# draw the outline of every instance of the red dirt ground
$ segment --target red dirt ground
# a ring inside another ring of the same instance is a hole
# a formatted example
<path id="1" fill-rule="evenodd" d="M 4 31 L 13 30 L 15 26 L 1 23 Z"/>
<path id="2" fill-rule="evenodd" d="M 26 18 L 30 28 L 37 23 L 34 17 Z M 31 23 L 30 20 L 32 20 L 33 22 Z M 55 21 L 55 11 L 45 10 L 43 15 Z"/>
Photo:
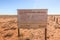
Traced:
<path id="1" fill-rule="evenodd" d="M 0 40 L 18 40 L 18 25 L 17 16 L 0 16 Z M 49 15 L 47 21 L 48 19 L 47 28 L 47 38 L 46 36 L 47 40 L 60 40 L 60 16 L 56 15 L 55 16 L 51 15 Z M 45 28 L 41 28 L 39 29 L 20 29 L 20 40 L 45 40 Z"/>

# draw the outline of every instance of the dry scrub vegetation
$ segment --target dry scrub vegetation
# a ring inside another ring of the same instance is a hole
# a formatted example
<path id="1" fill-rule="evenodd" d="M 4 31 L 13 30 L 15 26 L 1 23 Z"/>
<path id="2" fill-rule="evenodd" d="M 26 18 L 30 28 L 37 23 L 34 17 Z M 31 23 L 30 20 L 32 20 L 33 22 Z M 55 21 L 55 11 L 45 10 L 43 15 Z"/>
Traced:
<path id="1" fill-rule="evenodd" d="M 18 32 L 17 27 L 17 17 L 13 16 L 0 16 L 0 40 L 17 40 L 18 38 L 17 37 L 18 33 L 17 30 Z"/>
<path id="2" fill-rule="evenodd" d="M 18 26 L 17 23 L 18 25 L 17 20 L 17 16 L 0 16 L 0 40 L 18 40 Z M 60 16 L 53 16 L 49 15 L 47 21 L 48 19 L 47 28 L 47 38 L 46 36 L 47 40 L 60 40 Z M 45 40 L 45 28 L 31 29 L 22 29 L 21 27 L 20 31 L 20 35 L 19 40 Z"/>

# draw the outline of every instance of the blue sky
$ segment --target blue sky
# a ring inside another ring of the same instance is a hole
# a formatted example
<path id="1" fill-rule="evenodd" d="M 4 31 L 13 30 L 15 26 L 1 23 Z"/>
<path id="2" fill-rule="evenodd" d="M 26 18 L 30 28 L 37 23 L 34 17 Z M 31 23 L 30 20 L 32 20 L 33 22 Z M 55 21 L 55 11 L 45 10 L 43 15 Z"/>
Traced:
<path id="1" fill-rule="evenodd" d="M 60 14 L 60 0 L 0 0 L 0 15 L 17 15 L 17 9 L 32 9 L 36 8 L 38 9 L 45 8 L 43 9 L 47 8 L 48 10 L 48 14 Z"/>

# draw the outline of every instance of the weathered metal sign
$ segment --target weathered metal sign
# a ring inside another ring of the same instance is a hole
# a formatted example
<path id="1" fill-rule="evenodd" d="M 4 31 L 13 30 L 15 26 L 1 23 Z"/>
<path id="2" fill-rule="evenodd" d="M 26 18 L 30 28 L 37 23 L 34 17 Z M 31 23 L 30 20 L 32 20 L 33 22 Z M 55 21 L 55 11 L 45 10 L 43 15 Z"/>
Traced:
<path id="1" fill-rule="evenodd" d="M 20 22 L 21 23 L 46 23 L 47 17 L 47 9 L 34 9 L 36 10 L 30 9 L 31 10 L 27 9 L 29 10 L 18 10 L 18 14 Z"/>
<path id="2" fill-rule="evenodd" d="M 47 22 L 47 9 L 20 9 L 22 10 L 18 10 L 18 13 L 19 23 L 21 27 L 21 24 L 29 24 L 31 26 L 30 24 L 39 24 L 41 27 L 41 25 L 45 26 Z"/>

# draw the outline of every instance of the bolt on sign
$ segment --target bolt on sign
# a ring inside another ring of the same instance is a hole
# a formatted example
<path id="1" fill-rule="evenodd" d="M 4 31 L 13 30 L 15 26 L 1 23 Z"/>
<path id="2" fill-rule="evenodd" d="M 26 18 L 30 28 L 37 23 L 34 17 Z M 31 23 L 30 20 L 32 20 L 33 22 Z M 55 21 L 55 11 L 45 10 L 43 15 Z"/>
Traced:
<path id="1" fill-rule="evenodd" d="M 26 39 L 28 37 L 29 40 L 46 40 L 46 30 L 45 30 L 47 25 L 47 9 L 18 9 L 18 21 L 19 23 L 18 24 L 20 25 L 18 26 L 18 36 L 20 38 L 20 40 Z M 22 33 L 23 34 L 22 32 L 23 30 L 24 34 L 28 34 L 23 36 L 23 37 L 19 36 Z M 21 29 L 23 29 L 21 30 Z M 26 30 L 26 29 L 28 29 Z M 24 31 L 25 31 L 25 32 Z"/>
<path id="2" fill-rule="evenodd" d="M 19 20 L 19 25 L 20 25 L 20 28 L 39 28 L 40 26 L 43 26 L 44 27 L 46 26 L 47 23 L 47 9 L 18 9 L 18 20 Z M 37 27 L 36 25 L 40 25 Z M 23 25 L 23 24 L 25 24 Z M 33 24 L 33 25 L 32 24 Z M 27 26 L 26 26 L 27 25 Z M 32 25 L 32 26 L 31 25 Z M 25 27 L 24 27 L 25 26 Z M 36 27 L 35 27 L 36 26 Z"/>

